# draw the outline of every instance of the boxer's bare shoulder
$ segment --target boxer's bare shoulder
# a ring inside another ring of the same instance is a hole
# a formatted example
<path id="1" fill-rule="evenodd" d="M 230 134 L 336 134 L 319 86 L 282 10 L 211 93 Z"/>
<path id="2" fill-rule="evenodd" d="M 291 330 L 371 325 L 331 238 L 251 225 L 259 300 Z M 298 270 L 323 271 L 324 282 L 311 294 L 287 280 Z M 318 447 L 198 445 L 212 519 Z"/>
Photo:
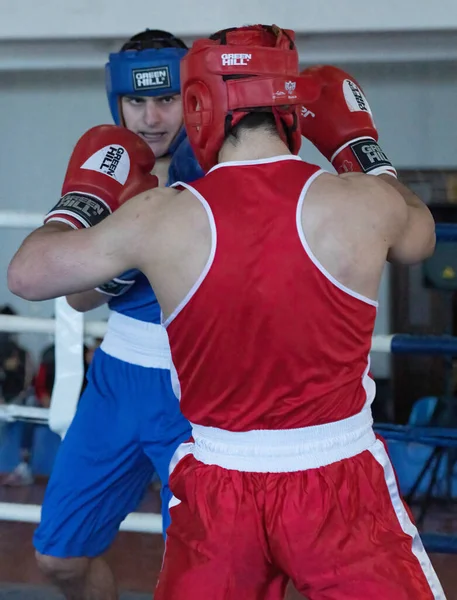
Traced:
<path id="1" fill-rule="evenodd" d="M 335 175 L 328 173 L 324 173 L 312 184 L 305 200 L 303 218 L 310 228 L 310 218 L 316 221 L 316 227 L 321 221 L 328 230 L 336 227 L 341 233 L 343 228 L 348 228 L 347 234 L 351 240 L 358 231 L 358 237 L 368 236 L 370 243 L 375 243 L 377 239 L 384 245 L 388 246 L 404 227 L 408 216 L 408 208 L 401 195 L 385 178 L 394 182 L 394 178 L 387 175 L 378 177 L 357 173 L 350 173 L 342 175 Z"/>
<path id="2" fill-rule="evenodd" d="M 195 196 L 192 192 L 186 189 L 172 188 L 154 188 L 138 195 L 130 200 L 118 210 L 117 218 L 124 220 L 137 220 L 140 228 L 146 228 L 152 226 L 160 221 L 160 228 L 163 229 L 168 221 L 175 223 L 178 227 L 180 222 L 185 229 L 189 223 L 189 218 L 193 216 L 193 225 L 195 225 L 195 217 L 198 221 L 199 215 L 203 221 L 207 222 L 206 212 L 202 204 Z"/>

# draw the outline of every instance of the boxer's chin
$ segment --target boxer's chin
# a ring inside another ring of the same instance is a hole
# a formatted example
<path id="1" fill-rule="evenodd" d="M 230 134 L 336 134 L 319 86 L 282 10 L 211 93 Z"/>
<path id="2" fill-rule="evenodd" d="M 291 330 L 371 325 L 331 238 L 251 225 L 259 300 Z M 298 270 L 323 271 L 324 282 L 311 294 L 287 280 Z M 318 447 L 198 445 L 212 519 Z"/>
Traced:
<path id="1" fill-rule="evenodd" d="M 154 153 L 156 158 L 160 158 L 168 153 L 168 149 L 171 143 L 171 138 L 170 134 L 166 133 L 161 134 L 152 136 L 152 135 L 139 134 L 142 138 L 148 145 Z"/>
<path id="2" fill-rule="evenodd" d="M 149 145 L 151 149 L 154 153 L 156 159 L 159 159 L 169 154 L 168 153 L 168 152 L 170 144 L 168 143 L 164 143 L 158 144 L 150 144 Z"/>

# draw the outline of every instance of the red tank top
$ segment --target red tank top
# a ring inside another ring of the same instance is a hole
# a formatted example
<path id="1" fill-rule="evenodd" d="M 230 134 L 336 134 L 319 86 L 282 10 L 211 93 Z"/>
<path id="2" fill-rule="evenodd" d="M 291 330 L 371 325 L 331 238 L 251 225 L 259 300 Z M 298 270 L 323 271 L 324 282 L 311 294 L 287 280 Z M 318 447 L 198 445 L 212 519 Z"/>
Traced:
<path id="1" fill-rule="evenodd" d="M 374 398 L 374 383 L 369 376 L 369 356 L 377 303 L 361 296 L 338 283 L 320 264 L 309 249 L 301 225 L 301 208 L 310 184 L 321 172 L 317 166 L 311 165 L 294 156 L 284 156 L 266 160 L 227 163 L 216 166 L 202 179 L 187 187 L 205 206 L 212 228 L 212 252 L 204 271 L 193 289 L 166 322 L 175 367 L 181 386 L 181 411 L 191 423 L 234 431 L 258 429 L 289 429 L 328 423 L 355 415 Z"/>

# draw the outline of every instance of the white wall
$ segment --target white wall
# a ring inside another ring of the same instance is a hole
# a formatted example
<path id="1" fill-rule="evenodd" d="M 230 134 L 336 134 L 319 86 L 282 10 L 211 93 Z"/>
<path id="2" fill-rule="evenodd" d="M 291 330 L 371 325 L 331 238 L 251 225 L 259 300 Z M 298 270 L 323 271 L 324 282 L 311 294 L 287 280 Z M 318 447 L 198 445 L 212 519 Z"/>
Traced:
<path id="1" fill-rule="evenodd" d="M 35 71 L 23 72 L 0 72 L 0 110 L 1 128 L 0 151 L 0 210 L 11 209 L 44 212 L 57 200 L 68 157 L 75 141 L 90 126 L 111 120 L 105 97 L 102 70 L 73 71 L 55 71 L 48 72 Z M 381 135 L 381 144 L 398 168 L 438 167 L 455 167 L 457 163 L 457 69 L 454 63 L 434 64 L 430 63 L 400 64 L 390 65 L 351 65 L 350 70 L 359 80 L 370 100 Z M 3 275 L 0 279 L 0 303 L 9 301 L 24 315 L 51 316 L 53 303 L 28 303 L 13 297 L 6 288 L 6 280 Z M 10 258 L 27 232 L 18 230 L 2 230 L 0 237 L 0 272 L 4 274 Z M 389 333 L 388 286 L 385 280 L 381 291 L 381 301 L 376 332 Z M 304 142 L 302 154 L 308 160 L 326 166 L 319 154 L 309 143 Z M 388 359 L 376 358 L 375 371 L 386 372 Z"/>
<path id="2" fill-rule="evenodd" d="M 124 0 L 12 0 L 2 0 L 8 6 L 3 8 L 0 23 L 0 39 L 93 38 L 122 37 L 145 27 L 174 30 L 177 34 L 197 35 L 210 33 L 224 27 L 237 26 L 248 23 L 276 23 L 283 27 L 289 27 L 301 32 L 309 32 L 443 30 L 457 28 L 457 5 L 454 0 L 384 0 L 377 2 L 362 0 L 343 1 L 339 0 L 289 0 L 282 2 L 275 0 L 200 0 L 196 3 L 185 0 L 169 0 L 165 2 L 155 2 L 151 0 L 131 0 L 129 5 Z"/>
<path id="3" fill-rule="evenodd" d="M 102 72 L 90 71 L 55 72 L 48 73 L 42 72 L 0 73 L 0 117 L 2 134 L 0 140 L 0 210 L 20 210 L 45 213 L 58 200 L 67 162 L 75 142 L 84 131 L 95 124 L 112 121 L 104 94 L 104 77 Z M 0 304 L 8 302 L 16 308 L 21 315 L 37 317 L 51 317 L 54 309 L 52 301 L 35 303 L 24 301 L 14 296 L 8 291 L 6 281 L 6 268 L 11 257 L 27 233 L 27 230 L 12 230 L 2 229 L 0 233 Z M 49 344 L 50 337 L 24 333 L 19 339 L 36 354 L 44 344 Z M 105 309 L 90 312 L 90 318 L 100 318 L 107 314 Z"/>

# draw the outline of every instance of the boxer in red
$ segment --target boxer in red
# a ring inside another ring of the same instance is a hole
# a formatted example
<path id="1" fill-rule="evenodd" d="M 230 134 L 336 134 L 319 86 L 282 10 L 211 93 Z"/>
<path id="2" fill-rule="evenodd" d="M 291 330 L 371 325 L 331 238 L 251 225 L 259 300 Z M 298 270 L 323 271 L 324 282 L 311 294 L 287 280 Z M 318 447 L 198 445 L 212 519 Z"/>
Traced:
<path id="1" fill-rule="evenodd" d="M 373 433 L 370 406 L 376 390 L 369 373 L 369 357 L 380 279 L 386 260 L 408 264 L 422 260 L 433 252 L 435 241 L 434 221 L 422 201 L 397 181 L 395 169 L 377 143 L 377 134 L 366 98 L 355 81 L 341 70 L 320 66 L 300 75 L 293 33 L 273 26 L 254 26 L 222 31 L 194 45 L 181 66 L 184 117 L 190 143 L 207 175 L 190 185 L 146 191 L 118 207 L 132 191 L 142 189 L 141 179 L 151 167 L 140 148 L 114 131 L 103 131 L 112 144 L 123 145 L 130 158 L 129 184 L 115 183 L 103 173 L 86 172 L 79 164 L 108 143 L 97 130 L 79 143 L 87 151 L 71 164 L 74 189 L 87 193 L 87 179 L 97 176 L 97 192 L 114 213 L 92 228 L 66 233 L 57 230 L 51 243 L 37 231 L 25 241 L 9 267 L 10 289 L 30 299 L 41 299 L 91 288 L 132 267 L 146 273 L 159 299 L 168 331 L 183 415 L 193 424 L 193 439 L 179 448 L 172 462 L 170 484 L 173 494 L 164 562 L 155 600 L 280 600 L 290 579 L 308 600 L 443 600 L 444 594 L 400 495 L 383 443 Z M 297 157 L 303 131 L 331 161 L 340 175 L 329 174 Z M 47 260 L 47 280 L 34 275 L 34 260 Z M 110 182 L 108 194 L 103 191 L 103 177 Z"/>

